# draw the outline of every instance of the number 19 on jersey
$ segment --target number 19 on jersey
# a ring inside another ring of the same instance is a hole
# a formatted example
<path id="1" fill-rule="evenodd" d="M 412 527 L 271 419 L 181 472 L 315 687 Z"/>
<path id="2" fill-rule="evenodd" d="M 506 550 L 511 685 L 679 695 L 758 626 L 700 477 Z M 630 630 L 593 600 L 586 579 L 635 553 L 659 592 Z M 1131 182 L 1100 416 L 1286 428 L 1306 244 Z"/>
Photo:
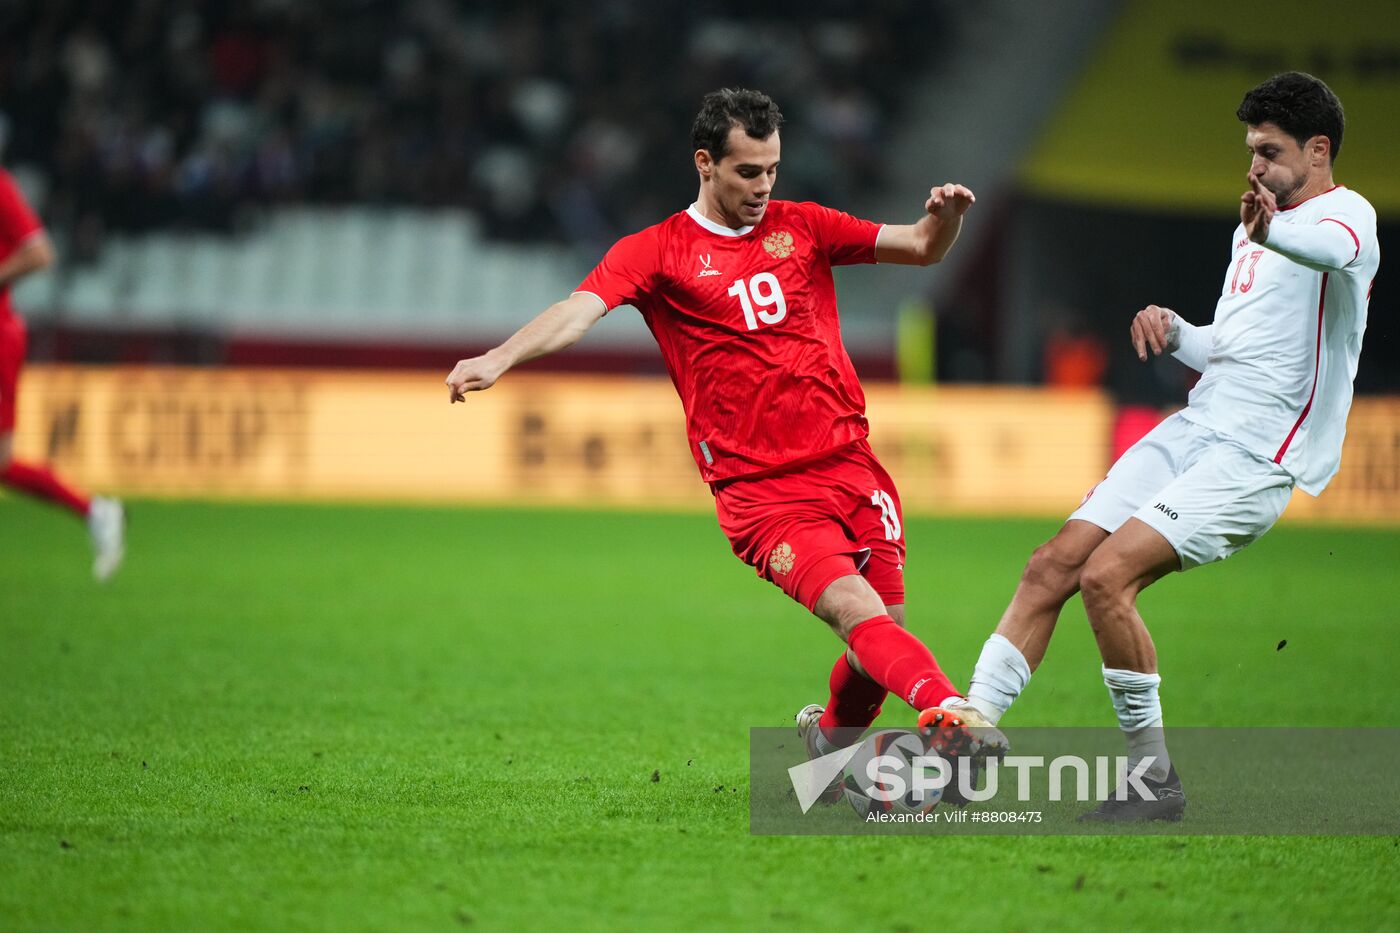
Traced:
<path id="1" fill-rule="evenodd" d="M 779 283 L 775 275 L 769 272 L 755 274 L 750 280 L 737 279 L 728 290 L 728 294 L 739 298 L 748 330 L 756 330 L 761 324 L 776 324 L 785 319 L 787 312 L 786 303 Z"/>

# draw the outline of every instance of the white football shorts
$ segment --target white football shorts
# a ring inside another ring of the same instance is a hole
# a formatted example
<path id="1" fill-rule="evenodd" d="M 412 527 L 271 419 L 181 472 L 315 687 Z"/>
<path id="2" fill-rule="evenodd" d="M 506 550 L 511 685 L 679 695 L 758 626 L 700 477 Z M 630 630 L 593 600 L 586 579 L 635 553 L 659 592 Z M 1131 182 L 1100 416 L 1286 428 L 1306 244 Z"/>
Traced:
<path id="1" fill-rule="evenodd" d="M 1176 414 L 1166 419 L 1120 457 L 1103 481 L 1091 490 L 1070 518 L 1086 521 L 1113 533 L 1130 518 L 1137 518 L 1163 535 L 1177 552 L 1183 570 L 1227 558 L 1263 535 L 1285 510 L 1293 490 L 1295 480 L 1284 468 L 1251 452 L 1233 440 Z"/>

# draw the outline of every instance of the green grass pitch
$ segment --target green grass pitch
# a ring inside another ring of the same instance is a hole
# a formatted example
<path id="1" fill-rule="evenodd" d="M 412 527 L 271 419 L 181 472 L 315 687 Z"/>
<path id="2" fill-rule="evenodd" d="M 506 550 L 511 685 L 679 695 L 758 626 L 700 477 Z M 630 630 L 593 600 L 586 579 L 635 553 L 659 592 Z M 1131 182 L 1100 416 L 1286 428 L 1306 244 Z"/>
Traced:
<path id="1" fill-rule="evenodd" d="M 800 705 L 820 700 L 838 642 L 733 557 L 710 515 L 136 502 L 127 568 L 108 588 L 91 584 L 83 529 L 61 514 L 11 497 L 0 503 L 0 921 L 5 930 L 75 929 L 880 929 L 1394 929 L 1400 922 L 1395 837 L 924 838 L 755 838 L 747 832 L 747 728 L 787 724 Z M 1143 598 L 1161 655 L 1168 722 L 1180 725 L 1400 725 L 1400 531 L 1282 527 L 1229 563 L 1168 580 Z M 957 681 L 963 682 L 1028 553 L 1057 526 L 1053 521 L 910 520 L 909 619 Z M 1046 662 L 1007 725 L 1110 725 L 1113 719 L 1079 601 L 1068 607 Z M 913 715 L 892 700 L 882 722 L 907 726 Z"/>

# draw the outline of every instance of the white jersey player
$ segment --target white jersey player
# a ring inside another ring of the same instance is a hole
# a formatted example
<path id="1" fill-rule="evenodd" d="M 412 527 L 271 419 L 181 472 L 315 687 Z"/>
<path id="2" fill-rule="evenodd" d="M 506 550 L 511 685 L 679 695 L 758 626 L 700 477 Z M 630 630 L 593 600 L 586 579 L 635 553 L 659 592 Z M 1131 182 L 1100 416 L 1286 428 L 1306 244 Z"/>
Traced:
<path id="1" fill-rule="evenodd" d="M 1166 351 L 1203 373 L 1185 409 L 1170 417 L 1124 454 L 1053 538 L 1035 552 L 995 633 L 983 647 L 966 701 L 995 723 L 1025 687 L 1044 654 L 1062 606 L 1078 589 L 1101 651 L 1104 679 L 1128 743 L 1129 760 L 1146 778 L 1125 784 L 1126 800 L 1110 799 L 1083 818 L 1099 820 L 1180 819 L 1185 808 L 1185 796 L 1164 744 L 1155 646 L 1135 607 L 1138 593 L 1168 573 L 1224 559 L 1263 535 L 1281 515 L 1296 486 L 1316 496 L 1338 469 L 1371 288 L 1379 263 L 1375 212 L 1365 198 L 1333 182 L 1332 164 L 1340 149 L 1344 122 L 1341 104 L 1323 81 L 1297 72 L 1275 76 L 1247 93 L 1236 115 L 1246 125 L 1251 164 L 1214 321 L 1194 327 L 1168 309 L 1150 305 L 1135 316 L 1130 335 L 1140 359 Z"/>
<path id="2" fill-rule="evenodd" d="M 1273 219 L 1257 221 L 1258 240 L 1242 222 L 1233 233 L 1234 248 L 1212 325 L 1198 328 L 1174 318 L 1167 327 L 1174 356 L 1203 374 L 1181 415 L 1187 420 L 1229 436 L 1286 471 L 1306 493 L 1317 496 L 1337 470 L 1367 314 L 1368 299 L 1379 262 L 1375 211 L 1362 196 L 1339 185 L 1298 202 L 1273 209 Z M 1252 193 L 1275 197 L 1251 171 Z M 1255 130 L 1256 142 L 1266 142 L 1266 133 Z"/>

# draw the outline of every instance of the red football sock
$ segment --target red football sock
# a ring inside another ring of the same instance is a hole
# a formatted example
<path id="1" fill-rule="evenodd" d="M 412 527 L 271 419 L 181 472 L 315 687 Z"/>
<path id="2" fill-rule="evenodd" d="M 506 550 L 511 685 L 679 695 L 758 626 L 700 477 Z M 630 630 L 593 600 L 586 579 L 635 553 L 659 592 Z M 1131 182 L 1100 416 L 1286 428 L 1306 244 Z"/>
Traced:
<path id="1" fill-rule="evenodd" d="M 839 745 L 850 744 L 842 740 L 849 736 L 852 743 L 878 716 L 883 702 L 888 693 L 884 687 L 858 672 L 849 663 L 847 653 L 843 651 L 833 667 L 830 678 L 830 697 L 820 721 L 820 726 L 827 739 Z"/>
<path id="2" fill-rule="evenodd" d="M 83 517 L 87 515 L 90 501 L 87 496 L 62 481 L 47 467 L 39 467 L 12 459 L 6 468 L 0 472 L 0 483 L 6 486 L 63 506 Z"/>
<path id="3" fill-rule="evenodd" d="M 929 649 L 916 637 L 900 626 L 889 615 L 881 615 L 860 623 L 851 631 L 848 642 L 866 672 L 889 691 L 903 698 L 917 711 L 936 706 L 949 697 L 961 695 L 943 673 Z"/>

